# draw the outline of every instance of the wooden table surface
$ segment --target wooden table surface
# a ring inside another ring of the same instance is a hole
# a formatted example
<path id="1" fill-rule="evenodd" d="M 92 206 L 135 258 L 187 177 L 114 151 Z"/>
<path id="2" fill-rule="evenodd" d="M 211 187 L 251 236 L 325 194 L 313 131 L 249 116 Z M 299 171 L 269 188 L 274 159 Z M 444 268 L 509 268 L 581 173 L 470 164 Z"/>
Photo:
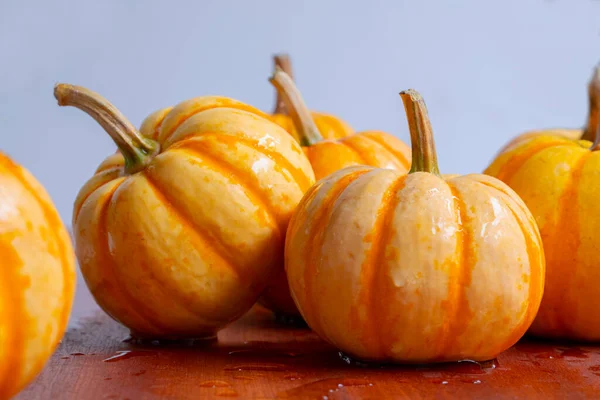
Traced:
<path id="1" fill-rule="evenodd" d="M 256 307 L 241 319 L 219 333 L 217 341 L 192 344 L 141 345 L 124 341 L 128 336 L 128 331 L 101 312 L 93 302 L 83 282 L 79 284 L 70 328 L 58 349 L 38 378 L 16 398 L 22 400 L 47 399 L 112 399 L 116 400 L 228 398 L 251 399 L 328 399 L 449 398 L 600 399 L 600 347 L 524 340 L 492 361 L 482 365 L 466 362 L 435 366 L 369 366 L 350 364 L 341 359 L 337 351 L 307 329 L 280 326 L 266 310 Z"/>

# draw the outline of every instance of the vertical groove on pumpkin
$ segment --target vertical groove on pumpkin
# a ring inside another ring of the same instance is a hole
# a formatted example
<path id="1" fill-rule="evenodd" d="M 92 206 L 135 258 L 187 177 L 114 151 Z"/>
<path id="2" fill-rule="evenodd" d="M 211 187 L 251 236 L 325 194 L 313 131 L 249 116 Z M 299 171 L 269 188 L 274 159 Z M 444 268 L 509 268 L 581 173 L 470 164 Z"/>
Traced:
<path id="1" fill-rule="evenodd" d="M 219 265 L 223 266 L 230 271 L 242 282 L 248 282 L 251 278 L 243 268 L 239 268 L 230 256 L 231 250 L 216 236 L 193 223 L 192 218 L 173 201 L 173 197 L 168 191 L 161 188 L 146 170 L 143 176 L 152 192 L 173 218 L 180 223 L 183 229 L 191 234 L 187 236 L 196 244 L 201 243 L 203 249 L 209 253 L 205 258 L 212 260 L 219 260 Z M 189 307 L 185 300 L 179 296 L 171 296 L 176 304 L 196 317 L 209 322 L 215 322 L 216 320 L 207 319 L 206 317 Z M 163 292 L 167 294 L 164 290 L 165 283 L 160 281 L 151 273 L 153 281 L 154 279 Z M 195 244 L 194 246 L 199 253 L 203 253 Z M 177 289 L 172 292 L 178 294 Z"/>
<path id="2" fill-rule="evenodd" d="M 509 185 L 512 179 L 525 163 L 530 159 L 546 149 L 558 146 L 577 146 L 577 144 L 571 141 L 566 141 L 562 139 L 557 139 L 556 141 L 546 142 L 538 144 L 534 146 L 529 146 L 526 151 L 512 156 L 502 164 L 496 176 L 496 178 Z"/>
<path id="3" fill-rule="evenodd" d="M 456 265 L 457 275 L 455 281 L 449 276 L 449 290 L 448 301 L 451 308 L 446 317 L 447 327 L 439 343 L 442 343 L 438 358 L 443 359 L 449 354 L 460 357 L 463 355 L 453 353 L 453 346 L 465 331 L 472 316 L 473 312 L 467 299 L 466 290 L 471 281 L 471 275 L 475 262 L 474 250 L 472 244 L 473 240 L 470 223 L 470 219 L 467 215 L 466 205 L 461 198 L 458 190 L 450 181 L 446 181 L 454 199 L 454 208 L 457 218 L 457 226 L 459 229 L 456 233 L 458 237 L 457 240 L 457 252 Z"/>
<path id="4" fill-rule="evenodd" d="M 369 134 L 361 132 L 356 135 L 367 139 L 372 142 L 373 142 L 382 147 L 394 157 L 402 166 L 404 168 L 408 171 L 410 168 L 410 162 L 405 155 L 391 146 L 384 140 L 381 137 L 374 134 Z"/>
<path id="5" fill-rule="evenodd" d="M 328 338 L 322 328 L 321 321 L 316 311 L 318 308 L 315 301 L 320 297 L 318 293 L 314 293 L 315 286 L 314 282 L 317 277 L 320 264 L 320 253 L 323 244 L 325 231 L 333 210 L 335 203 L 345 190 L 347 186 L 364 174 L 370 171 L 366 169 L 352 172 L 342 177 L 331 187 L 320 205 L 311 222 L 310 229 L 308 236 L 307 250 L 304 262 L 305 266 L 304 277 L 305 286 L 307 294 L 307 303 L 309 310 L 305 313 L 312 316 L 310 319 L 313 323 L 312 329 Z"/>
<path id="6" fill-rule="evenodd" d="M 561 285 L 567 288 L 572 288 L 571 283 L 573 278 L 576 274 L 576 269 L 566 267 L 570 264 L 577 267 L 578 262 L 572 263 L 572 258 L 577 256 L 580 243 L 579 236 L 579 222 L 578 201 L 579 183 L 584 165 L 593 153 L 591 152 L 583 152 L 581 156 L 573 166 L 570 172 L 570 177 L 558 201 L 558 208 L 557 225 L 551 237 L 555 239 L 544 248 L 551 251 L 558 256 L 558 261 L 554 255 L 551 260 L 553 269 L 562 268 Z M 577 319 L 577 316 L 572 314 L 576 311 L 571 309 L 572 301 L 569 295 L 570 289 L 564 293 L 560 306 L 565 308 L 563 312 L 558 312 L 555 309 L 555 324 L 565 332 L 574 333 L 571 328 L 571 321 Z M 563 249 L 558 253 L 557 249 Z M 570 232 L 572 236 L 568 236 Z"/>
<path id="7" fill-rule="evenodd" d="M 496 353 L 512 346 L 524 335 L 533 320 L 532 314 L 538 310 L 533 310 L 532 303 L 532 299 L 537 298 L 536 292 L 541 280 L 541 276 L 535 274 L 533 268 L 541 263 L 543 258 L 543 250 L 535 244 L 530 235 L 536 232 L 537 228 L 533 226 L 533 221 L 521 219 L 519 215 L 513 207 L 519 207 L 511 196 L 502 190 L 486 182 L 475 181 L 486 188 L 484 189 L 490 192 L 490 197 L 500 197 L 512 215 L 516 223 L 523 234 L 526 245 L 530 275 L 528 285 L 527 306 L 521 322 L 514 329 L 514 333 L 508 337 L 504 343 L 498 348 L 501 350 L 494 350 Z M 530 224 L 528 228 L 524 225 L 526 223 Z M 537 250 L 534 255 L 534 250 L 537 246 Z"/>
<path id="8" fill-rule="evenodd" d="M 191 158 L 210 165 L 210 168 L 229 178 L 232 182 L 240 186 L 247 197 L 265 213 L 268 217 L 266 222 L 277 229 L 277 235 L 281 238 L 282 230 L 279 224 L 283 218 L 275 211 L 271 201 L 257 182 L 253 182 L 244 176 L 244 171 L 231 163 L 220 158 L 206 145 L 208 141 L 188 140 L 179 143 L 175 149 L 184 153 Z"/>
<path id="9" fill-rule="evenodd" d="M 398 203 L 398 193 L 405 187 L 406 175 L 402 175 L 395 179 L 388 187 L 383 194 L 380 206 L 377 212 L 375 223 L 372 229 L 373 235 L 367 268 L 371 271 L 361 284 L 369 289 L 366 308 L 368 311 L 367 319 L 369 320 L 370 334 L 374 342 L 377 342 L 377 346 L 380 357 L 390 357 L 391 355 L 386 351 L 386 347 L 381 333 L 386 325 L 386 320 L 381 317 L 385 315 L 385 304 L 380 304 L 376 301 L 381 293 L 380 289 L 382 288 L 384 279 L 389 278 L 386 258 L 387 258 L 386 246 L 392 234 L 393 220 Z M 361 278 L 364 273 L 361 269 Z M 364 263 L 362 268 L 365 269 Z"/>
<path id="10" fill-rule="evenodd" d="M 167 327 L 161 326 L 157 324 L 153 317 L 153 311 L 148 309 L 145 303 L 138 301 L 136 297 L 132 295 L 122 282 L 115 266 L 115 262 L 110 250 L 109 241 L 109 235 L 107 227 L 108 216 L 108 212 L 115 193 L 125 179 L 123 177 L 120 182 L 115 182 L 113 187 L 105 194 L 105 197 L 99 198 L 98 205 L 100 208 L 97 218 L 97 227 L 98 231 L 97 235 L 98 243 L 91 244 L 97 249 L 97 254 L 95 258 L 96 267 L 100 267 L 104 281 L 111 282 L 106 287 L 114 288 L 113 293 L 122 299 L 121 303 L 128 312 L 124 313 L 132 316 L 136 323 L 130 324 L 120 320 L 107 311 L 113 318 L 127 326 L 139 327 L 139 325 L 150 327 L 150 330 L 156 333 L 164 333 L 169 331 Z M 96 292 L 97 287 L 89 287 L 93 294 Z M 102 304 L 102 296 L 95 300 Z"/>

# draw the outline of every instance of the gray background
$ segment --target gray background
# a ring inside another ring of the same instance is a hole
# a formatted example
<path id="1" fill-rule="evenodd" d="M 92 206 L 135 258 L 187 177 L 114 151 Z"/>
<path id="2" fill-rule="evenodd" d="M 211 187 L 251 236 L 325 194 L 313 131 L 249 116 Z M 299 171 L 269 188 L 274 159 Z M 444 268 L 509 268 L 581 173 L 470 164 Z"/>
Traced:
<path id="1" fill-rule="evenodd" d="M 152 110 L 200 95 L 219 94 L 233 97 L 270 111 L 274 92 L 267 82 L 273 52 L 286 51 L 292 55 L 299 86 L 311 108 L 338 114 L 358 129 L 382 129 L 408 140 L 406 124 L 398 92 L 413 86 L 426 98 L 435 132 L 442 173 L 480 172 L 502 144 L 519 132 L 534 128 L 582 125 L 587 112 L 586 85 L 594 65 L 600 60 L 600 2 L 592 0 L 411 1 L 240 1 L 44 1 L 0 0 L 0 149 L 22 163 L 45 185 L 66 222 L 70 222 L 72 204 L 77 192 L 103 158 L 114 151 L 114 145 L 93 120 L 77 110 L 57 108 L 51 91 L 57 81 L 84 85 L 105 95 L 137 125 Z"/>

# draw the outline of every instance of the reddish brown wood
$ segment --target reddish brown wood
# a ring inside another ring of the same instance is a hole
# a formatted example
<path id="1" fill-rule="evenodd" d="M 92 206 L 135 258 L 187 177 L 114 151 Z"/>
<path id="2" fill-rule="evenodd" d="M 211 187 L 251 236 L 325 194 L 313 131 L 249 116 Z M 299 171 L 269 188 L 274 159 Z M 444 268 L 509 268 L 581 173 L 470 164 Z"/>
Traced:
<path id="1" fill-rule="evenodd" d="M 75 308 L 76 317 L 93 312 L 94 316 L 80 319 L 71 328 L 44 371 L 18 398 L 23 400 L 46 399 L 188 399 L 211 398 L 270 399 L 279 398 L 299 399 L 476 398 L 522 398 L 526 399 L 581 398 L 600 398 L 600 347 L 571 345 L 525 340 L 503 354 L 494 362 L 483 366 L 467 363 L 427 367 L 363 367 L 347 364 L 338 357 L 337 351 L 306 329 L 283 327 L 275 323 L 270 313 L 261 308 L 255 308 L 243 318 L 221 332 L 216 342 L 193 346 L 174 344 L 159 346 L 125 343 L 128 332 L 94 307 L 81 284 Z"/>

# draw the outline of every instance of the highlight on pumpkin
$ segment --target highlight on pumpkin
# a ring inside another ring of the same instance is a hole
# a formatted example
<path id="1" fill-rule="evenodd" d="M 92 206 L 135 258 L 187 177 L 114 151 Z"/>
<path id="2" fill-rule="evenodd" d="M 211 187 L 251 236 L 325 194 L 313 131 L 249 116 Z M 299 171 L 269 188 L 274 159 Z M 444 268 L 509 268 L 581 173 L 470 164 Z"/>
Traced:
<path id="1" fill-rule="evenodd" d="M 315 181 L 313 171 L 299 144 L 283 129 L 272 122 L 260 110 L 235 100 L 217 96 L 200 97 L 184 101 L 173 107 L 150 115 L 143 125 L 145 132 L 157 141 L 144 136 L 113 106 L 101 96 L 84 88 L 64 84 L 56 86 L 55 95 L 61 105 L 71 105 L 85 111 L 103 126 L 120 149 L 120 153 L 109 155 L 80 191 L 73 207 L 73 229 L 81 271 L 92 294 L 101 308 L 129 329 L 134 337 L 146 339 L 189 339 L 214 337 L 219 330 L 242 315 L 256 303 L 267 285 L 268 278 L 283 270 L 283 248 L 287 224 L 303 194 Z"/>
<path id="2" fill-rule="evenodd" d="M 342 169 L 322 179 L 305 194 L 289 224 L 286 241 L 286 268 L 291 294 L 307 324 L 324 339 L 351 357 L 365 361 L 407 363 L 430 363 L 462 360 L 489 360 L 516 343 L 532 324 L 542 299 L 545 269 L 541 237 L 532 216 L 518 196 L 502 182 L 485 175 L 439 176 L 434 142 L 425 104 L 421 96 L 414 90 L 401 91 L 411 135 L 413 166 L 409 175 L 390 169 L 356 165 Z"/>

